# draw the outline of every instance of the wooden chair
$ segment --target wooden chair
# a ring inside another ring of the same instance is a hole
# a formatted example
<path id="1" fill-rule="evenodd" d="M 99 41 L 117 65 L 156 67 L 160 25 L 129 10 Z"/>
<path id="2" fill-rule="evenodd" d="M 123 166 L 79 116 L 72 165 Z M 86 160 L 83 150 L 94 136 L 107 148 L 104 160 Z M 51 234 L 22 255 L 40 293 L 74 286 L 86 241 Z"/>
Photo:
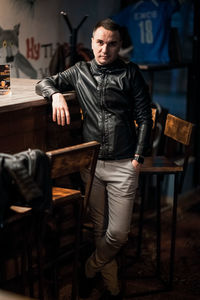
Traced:
<path id="1" fill-rule="evenodd" d="M 52 191 L 54 224 L 56 227 L 56 235 L 59 234 L 59 228 L 63 225 L 60 223 L 61 215 L 65 208 L 75 204 L 75 212 L 76 214 L 75 218 L 76 226 L 75 242 L 72 242 L 72 247 L 69 251 L 69 247 L 61 247 L 61 245 L 55 248 L 54 259 L 50 261 L 50 265 L 53 265 L 54 271 L 54 286 L 55 294 L 58 294 L 57 278 L 58 278 L 56 270 L 59 263 L 68 257 L 74 252 L 73 276 L 72 281 L 72 299 L 77 299 L 77 291 L 78 287 L 77 284 L 78 280 L 77 276 L 78 266 L 80 235 L 81 225 L 84 214 L 87 208 L 91 190 L 100 144 L 95 141 L 81 144 L 47 152 L 47 154 L 51 161 L 51 174 L 52 180 L 56 180 L 84 170 L 85 168 L 89 168 L 89 175 L 87 183 L 86 182 L 84 197 L 81 192 L 82 191 L 76 189 L 63 187 L 53 186 Z M 65 220 L 70 228 L 75 224 L 69 225 L 69 220 Z M 67 236 L 67 232 L 64 231 L 63 233 Z"/>
<path id="2" fill-rule="evenodd" d="M 154 156 L 146 157 L 144 163 L 141 168 L 140 176 L 151 177 L 155 174 L 156 180 L 156 212 L 157 216 L 156 229 L 157 231 L 156 236 L 157 240 L 156 255 L 156 274 L 161 277 L 160 265 L 161 265 L 161 217 L 161 206 L 160 202 L 161 198 L 161 189 L 162 177 L 166 175 L 174 175 L 174 179 L 172 211 L 171 232 L 170 261 L 169 259 L 169 278 L 166 284 L 167 288 L 172 288 L 173 281 L 174 263 L 175 249 L 176 231 L 177 209 L 177 202 L 178 194 L 181 190 L 189 156 L 191 154 L 192 136 L 194 125 L 191 123 L 168 113 L 165 125 L 164 135 L 168 141 L 175 141 L 180 151 L 180 146 L 185 149 L 181 149 L 182 159 L 182 163 L 177 165 L 177 158 L 174 151 L 173 153 L 173 157 L 169 157 L 167 154 L 162 156 Z M 141 252 L 142 232 L 143 226 L 144 202 L 146 197 L 148 197 L 148 184 L 146 190 L 141 200 L 139 223 L 138 246 L 137 254 L 140 256 Z M 167 143 L 165 148 L 167 150 Z"/>

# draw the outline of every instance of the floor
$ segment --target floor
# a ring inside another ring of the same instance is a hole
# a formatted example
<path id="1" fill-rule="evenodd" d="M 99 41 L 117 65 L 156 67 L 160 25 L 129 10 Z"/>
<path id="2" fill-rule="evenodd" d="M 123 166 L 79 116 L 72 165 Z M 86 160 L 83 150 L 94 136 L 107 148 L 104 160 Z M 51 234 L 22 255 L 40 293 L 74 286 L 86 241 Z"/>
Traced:
<path id="1" fill-rule="evenodd" d="M 148 212 L 145 214 L 144 235 L 142 253 L 140 259 L 135 259 L 136 238 L 136 234 L 133 229 L 131 238 L 127 246 L 126 251 L 127 257 L 132 256 L 131 260 L 127 258 L 125 262 L 130 264 L 125 273 L 127 278 L 126 282 L 125 295 L 124 299 L 147 300 L 187 300 L 200 299 L 200 241 L 199 237 L 200 227 L 200 187 L 188 193 L 179 199 L 177 227 L 176 251 L 174 277 L 174 286 L 172 291 L 166 291 L 157 279 L 154 277 L 155 271 L 154 263 L 155 259 L 155 247 L 154 214 Z M 167 280 L 168 268 L 168 256 L 170 243 L 169 238 L 171 214 L 171 209 L 165 208 L 162 214 L 162 266 L 163 278 Z M 59 300 L 69 300 L 71 287 L 68 282 L 60 289 L 60 296 Z M 102 284 L 100 281 L 88 300 L 97 300 L 102 290 Z M 131 293 L 135 295 L 130 296 Z"/>
<path id="2" fill-rule="evenodd" d="M 141 281 L 137 279 L 129 281 L 128 294 L 133 290 L 139 290 L 141 294 L 149 289 L 151 290 L 147 296 L 129 297 L 129 299 L 166 300 L 173 300 L 177 299 L 184 300 L 200 299 L 200 242 L 199 238 L 200 226 L 200 221 L 199 217 L 200 211 L 200 189 L 198 189 L 193 193 L 189 193 L 179 201 L 177 227 L 176 251 L 174 277 L 174 286 L 172 291 L 167 292 L 160 288 L 159 283 L 148 279 Z M 154 256 L 155 245 L 152 243 L 154 234 L 152 230 L 152 219 L 146 219 L 145 236 L 142 260 L 136 264 L 132 266 L 132 271 L 134 274 L 137 265 L 137 271 L 140 276 L 145 274 L 151 267 Z M 162 248 L 163 276 L 165 279 L 167 272 L 169 245 L 170 217 L 170 210 L 167 209 L 162 216 L 162 227 L 163 231 L 162 240 Z"/>
<path id="3" fill-rule="evenodd" d="M 136 206 L 133 220 L 133 224 L 129 241 L 124 251 L 125 255 L 122 265 L 121 255 L 119 261 L 121 265 L 126 266 L 125 270 L 124 293 L 124 299 L 143 300 L 200 300 L 200 217 L 200 186 L 194 190 L 183 194 L 179 199 L 177 224 L 176 247 L 175 265 L 174 274 L 174 285 L 172 291 L 167 291 L 155 276 L 155 217 L 154 210 L 147 209 L 145 213 L 144 230 L 141 258 L 136 258 L 137 234 L 137 228 L 138 207 Z M 45 282 L 45 300 L 70 300 L 71 288 L 71 279 L 70 266 L 63 264 L 61 272 L 59 274 L 60 285 L 59 298 L 53 296 L 52 281 L 48 279 L 53 275 L 48 272 Z M 161 266 L 163 279 L 167 280 L 170 239 L 169 241 L 170 233 L 171 209 L 163 202 L 162 217 L 162 246 L 161 250 L 162 262 Z M 98 300 L 103 288 L 102 282 L 100 279 L 89 300 Z"/>

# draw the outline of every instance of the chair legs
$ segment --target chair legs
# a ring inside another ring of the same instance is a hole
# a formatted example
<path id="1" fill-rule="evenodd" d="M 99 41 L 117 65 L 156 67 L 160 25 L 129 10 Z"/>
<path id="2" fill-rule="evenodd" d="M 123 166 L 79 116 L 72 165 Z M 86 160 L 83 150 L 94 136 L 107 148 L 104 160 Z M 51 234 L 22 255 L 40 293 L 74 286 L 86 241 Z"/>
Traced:
<path id="1" fill-rule="evenodd" d="M 149 176 L 147 176 L 147 180 L 144 185 L 144 194 L 142 191 L 140 206 L 139 216 L 138 231 L 138 235 L 137 250 L 137 254 L 136 252 L 137 258 L 140 258 L 141 254 L 142 236 L 143 232 L 143 228 L 144 212 L 144 205 L 145 199 L 147 199 L 148 194 L 148 190 Z"/>
<path id="2" fill-rule="evenodd" d="M 77 206 L 77 219 L 76 232 L 75 251 L 74 256 L 73 271 L 72 286 L 72 290 L 71 299 L 74 300 L 78 299 L 78 267 L 79 263 L 80 245 L 81 231 L 82 217 L 83 205 L 82 198 L 80 198 L 80 200 Z"/>
<path id="3" fill-rule="evenodd" d="M 30 284 L 29 277 L 27 278 L 28 247 L 30 232 L 30 215 L 28 216 L 16 216 L 16 221 L 13 221 L 11 216 L 10 220 L 5 224 L 5 227 L 1 229 L 0 235 L 1 243 L 1 256 L 0 279 L 0 284 L 2 289 L 8 288 L 9 281 L 11 278 L 9 278 L 9 269 L 11 272 L 12 278 L 14 285 L 11 287 L 15 286 L 16 281 L 16 292 L 22 294 L 26 294 L 26 288 L 29 288 L 30 292 Z M 9 263 L 12 259 L 12 269 L 8 267 Z M 13 219 L 15 219 L 15 216 L 13 216 Z"/>
<path id="4" fill-rule="evenodd" d="M 156 274 L 159 278 L 160 277 L 160 273 L 161 257 L 161 181 L 160 176 L 156 176 L 157 185 L 156 200 L 156 237 Z"/>
<path id="5" fill-rule="evenodd" d="M 178 174 L 175 174 L 174 177 L 174 194 L 173 205 L 172 216 L 171 235 L 171 242 L 170 257 L 170 261 L 169 278 L 169 288 L 171 289 L 173 286 L 174 269 L 175 251 L 176 233 L 177 216 L 178 190 Z"/>
<path id="6" fill-rule="evenodd" d="M 160 265 L 161 255 L 160 257 L 161 249 L 161 196 L 160 198 L 161 192 L 161 180 L 160 176 L 156 176 L 156 191 L 155 195 L 156 211 L 156 275 L 160 277 Z M 149 193 L 148 195 L 149 188 L 148 190 L 149 184 L 149 177 L 147 174 L 146 179 L 146 181 L 144 185 L 144 191 L 142 194 L 140 206 L 139 217 L 138 241 L 137 244 L 137 258 L 140 258 L 142 249 L 142 244 L 143 228 L 144 216 L 145 202 L 148 198 Z"/>
<path id="7" fill-rule="evenodd" d="M 53 282 L 52 287 L 53 299 L 59 299 L 59 277 L 60 273 L 59 269 L 63 262 L 68 258 L 73 255 L 72 268 L 73 268 L 72 275 L 72 280 L 71 300 L 78 300 L 78 269 L 79 263 L 80 241 L 80 234 L 82 218 L 82 207 L 83 203 L 81 195 L 80 197 L 75 199 L 73 203 L 76 222 L 75 232 L 74 233 L 75 237 L 75 241 L 71 250 L 67 249 L 61 253 L 59 252 L 60 248 L 59 231 L 63 229 L 57 227 L 56 234 L 56 239 L 52 237 L 54 247 L 53 250 L 53 256 L 46 262 L 44 262 L 44 256 L 42 261 L 41 259 L 42 264 L 38 263 L 41 270 L 39 270 L 39 286 L 41 289 L 41 291 L 39 287 L 39 300 L 43 300 L 44 293 L 43 288 L 43 274 L 44 270 L 51 270 L 52 278 Z M 40 247 L 39 248 L 41 254 L 42 249 L 40 248 L 44 247 L 44 243 L 42 239 L 39 243 Z M 56 212 L 53 216 L 53 220 L 57 219 L 56 218 Z M 59 209 L 57 212 L 59 216 Z"/>
<path id="8" fill-rule="evenodd" d="M 45 219 L 44 215 L 42 215 L 37 219 L 36 229 L 37 227 L 36 233 L 37 237 L 36 235 L 37 254 L 38 273 L 38 286 L 39 300 L 43 300 L 44 298 L 44 270 L 43 251 L 43 241 L 45 226 Z"/>
<path id="9" fill-rule="evenodd" d="M 32 218 L 33 220 L 31 226 L 31 239 L 29 236 L 29 241 L 27 249 L 28 272 L 29 284 L 29 293 L 31 297 L 35 296 L 34 290 L 35 280 L 35 271 L 37 272 L 38 284 L 38 298 L 39 300 L 43 300 L 44 298 L 44 288 L 43 267 L 43 262 L 42 251 L 43 251 L 42 247 L 43 243 L 42 243 L 44 227 L 45 222 L 44 219 L 44 214 L 40 214 L 36 215 L 33 214 Z M 33 258 L 33 254 L 35 250 L 36 256 L 36 270 L 35 268 Z"/>
<path id="10" fill-rule="evenodd" d="M 174 187 L 172 208 L 171 229 L 170 243 L 169 258 L 169 269 L 168 278 L 166 281 L 162 281 L 161 262 L 161 234 L 162 230 L 161 221 L 161 192 L 162 178 L 162 174 L 156 174 L 156 191 L 155 195 L 156 199 L 155 198 L 156 206 L 156 277 L 161 280 L 164 285 L 164 291 L 167 287 L 167 290 L 172 289 L 173 285 L 174 269 L 175 251 L 176 233 L 177 211 L 178 186 L 178 173 L 174 173 Z M 139 215 L 138 243 L 137 246 L 136 259 L 140 258 L 142 250 L 143 223 L 144 215 L 144 208 L 145 200 L 148 195 L 148 191 L 149 175 L 147 175 L 147 180 L 145 183 L 145 187 L 143 191 L 143 194 L 141 198 L 141 203 Z M 145 293 L 143 291 L 141 295 L 154 293 L 156 291 L 149 291 Z M 127 295 L 128 298 L 140 295 L 140 293 L 135 294 Z M 126 284 L 123 285 L 126 286 Z"/>

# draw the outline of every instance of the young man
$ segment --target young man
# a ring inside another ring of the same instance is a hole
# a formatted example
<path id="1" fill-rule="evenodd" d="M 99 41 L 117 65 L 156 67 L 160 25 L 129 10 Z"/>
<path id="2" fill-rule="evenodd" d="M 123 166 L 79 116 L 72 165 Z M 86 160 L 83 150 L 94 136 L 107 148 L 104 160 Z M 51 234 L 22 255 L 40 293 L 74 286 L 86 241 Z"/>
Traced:
<path id="1" fill-rule="evenodd" d="M 84 142 L 95 140 L 101 144 L 90 201 L 90 211 L 91 219 L 94 225 L 94 232 L 96 249 L 85 263 L 85 280 L 83 285 L 86 289 L 81 291 L 81 296 L 89 297 L 90 283 L 95 276 L 97 272 L 101 272 L 106 287 L 106 291 L 102 299 L 122 299 L 118 281 L 116 255 L 127 240 L 130 227 L 133 205 L 138 182 L 140 166 L 143 161 L 144 152 L 148 145 L 152 125 L 150 99 L 147 87 L 136 65 L 132 63 L 124 63 L 118 56 L 121 45 L 120 27 L 110 19 L 106 19 L 97 23 L 93 31 L 92 44 L 94 59 L 89 62 L 79 62 L 65 71 L 54 76 L 46 78 L 39 82 L 36 87 L 36 93 L 52 100 L 53 114 L 53 120 L 63 126 L 70 123 L 70 116 L 67 104 L 61 92 L 73 89 L 75 90 L 84 115 L 83 132 L 83 138 Z M 137 136 L 133 119 L 137 120 L 138 130 Z"/>

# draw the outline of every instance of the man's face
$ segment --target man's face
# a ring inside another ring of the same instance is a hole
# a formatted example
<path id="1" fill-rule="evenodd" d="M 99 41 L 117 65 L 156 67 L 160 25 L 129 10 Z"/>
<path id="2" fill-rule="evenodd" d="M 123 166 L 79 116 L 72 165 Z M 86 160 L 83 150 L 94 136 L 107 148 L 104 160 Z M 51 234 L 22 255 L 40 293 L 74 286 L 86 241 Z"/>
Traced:
<path id="1" fill-rule="evenodd" d="M 99 27 L 95 32 L 92 38 L 92 48 L 96 62 L 100 65 L 106 65 L 112 63 L 117 57 L 121 46 L 121 42 L 120 35 L 118 31 L 113 31 L 107 30 L 103 27 Z"/>

